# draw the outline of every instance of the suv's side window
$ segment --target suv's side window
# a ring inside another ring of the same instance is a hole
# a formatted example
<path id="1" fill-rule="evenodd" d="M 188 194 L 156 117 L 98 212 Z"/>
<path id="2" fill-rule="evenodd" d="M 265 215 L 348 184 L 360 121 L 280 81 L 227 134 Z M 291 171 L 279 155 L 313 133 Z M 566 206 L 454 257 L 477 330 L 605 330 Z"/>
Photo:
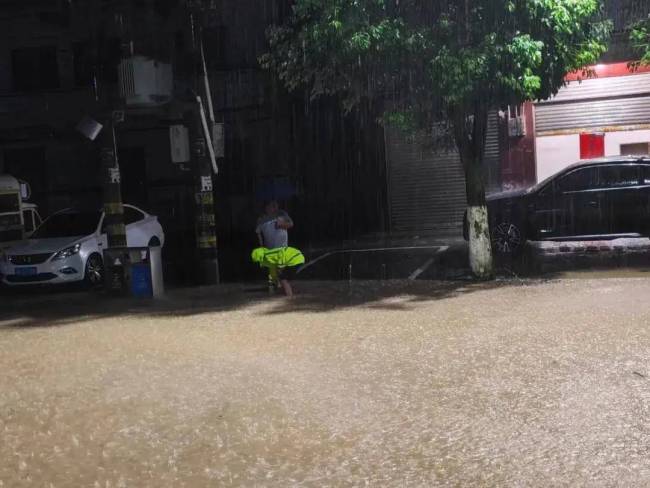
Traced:
<path id="1" fill-rule="evenodd" d="M 560 178 L 558 182 L 558 188 L 563 193 L 580 191 L 595 188 L 597 187 L 597 175 L 596 168 L 592 167 L 584 168 L 577 169 Z"/>
<path id="2" fill-rule="evenodd" d="M 143 219 L 144 215 L 139 211 L 133 208 L 129 207 L 124 207 L 124 218 L 125 226 L 139 221 Z"/>
<path id="3" fill-rule="evenodd" d="M 604 166 L 599 168 L 598 187 L 603 189 L 612 188 L 621 188 L 639 185 L 639 167 L 636 165 L 613 165 L 611 166 Z"/>

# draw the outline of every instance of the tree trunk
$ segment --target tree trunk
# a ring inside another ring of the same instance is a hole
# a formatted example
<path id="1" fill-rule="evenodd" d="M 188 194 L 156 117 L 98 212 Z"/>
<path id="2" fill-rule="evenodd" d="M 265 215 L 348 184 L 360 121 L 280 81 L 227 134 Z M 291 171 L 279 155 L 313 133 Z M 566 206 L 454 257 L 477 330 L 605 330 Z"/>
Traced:
<path id="1" fill-rule="evenodd" d="M 487 130 L 488 110 L 481 102 L 476 102 L 469 111 L 466 108 L 452 112 L 454 135 L 465 173 L 467 205 L 467 223 L 469 243 L 469 259 L 472 272 L 479 279 L 486 280 L 494 278 L 494 267 L 485 192 L 485 187 L 483 169 L 483 160 Z"/>
<path id="2" fill-rule="evenodd" d="M 467 213 L 467 219 L 469 242 L 469 258 L 471 270 L 477 278 L 485 280 L 493 278 L 494 272 L 491 243 L 482 167 L 480 161 L 475 158 L 470 161 L 464 162 L 466 182 L 466 189 L 468 206 Z"/>

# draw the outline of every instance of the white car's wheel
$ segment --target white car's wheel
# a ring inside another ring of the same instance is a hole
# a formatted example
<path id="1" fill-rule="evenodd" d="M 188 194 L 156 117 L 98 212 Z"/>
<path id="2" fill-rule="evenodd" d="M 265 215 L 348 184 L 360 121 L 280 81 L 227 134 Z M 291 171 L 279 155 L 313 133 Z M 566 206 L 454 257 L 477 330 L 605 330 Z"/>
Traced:
<path id="1" fill-rule="evenodd" d="M 102 286 L 104 282 L 104 267 L 102 259 L 99 254 L 91 254 L 86 263 L 84 277 L 84 281 L 86 285 L 92 288 L 96 288 Z"/>

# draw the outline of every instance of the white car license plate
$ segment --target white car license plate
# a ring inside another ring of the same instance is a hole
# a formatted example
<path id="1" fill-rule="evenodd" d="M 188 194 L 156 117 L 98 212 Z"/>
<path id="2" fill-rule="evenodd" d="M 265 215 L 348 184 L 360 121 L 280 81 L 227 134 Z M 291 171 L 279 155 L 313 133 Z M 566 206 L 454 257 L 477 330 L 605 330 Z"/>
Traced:
<path id="1" fill-rule="evenodd" d="M 15 268 L 15 275 L 20 276 L 33 276 L 37 274 L 37 268 L 35 267 L 23 267 L 19 268 Z"/>

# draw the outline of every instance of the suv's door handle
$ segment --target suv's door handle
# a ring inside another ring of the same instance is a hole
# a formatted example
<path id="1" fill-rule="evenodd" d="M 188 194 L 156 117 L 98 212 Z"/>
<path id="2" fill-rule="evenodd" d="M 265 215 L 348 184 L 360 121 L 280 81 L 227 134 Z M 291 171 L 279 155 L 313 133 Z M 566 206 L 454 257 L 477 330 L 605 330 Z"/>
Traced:
<path id="1" fill-rule="evenodd" d="M 593 208 L 597 208 L 598 206 L 598 202 L 596 201 L 591 201 L 587 202 L 587 205 Z"/>

